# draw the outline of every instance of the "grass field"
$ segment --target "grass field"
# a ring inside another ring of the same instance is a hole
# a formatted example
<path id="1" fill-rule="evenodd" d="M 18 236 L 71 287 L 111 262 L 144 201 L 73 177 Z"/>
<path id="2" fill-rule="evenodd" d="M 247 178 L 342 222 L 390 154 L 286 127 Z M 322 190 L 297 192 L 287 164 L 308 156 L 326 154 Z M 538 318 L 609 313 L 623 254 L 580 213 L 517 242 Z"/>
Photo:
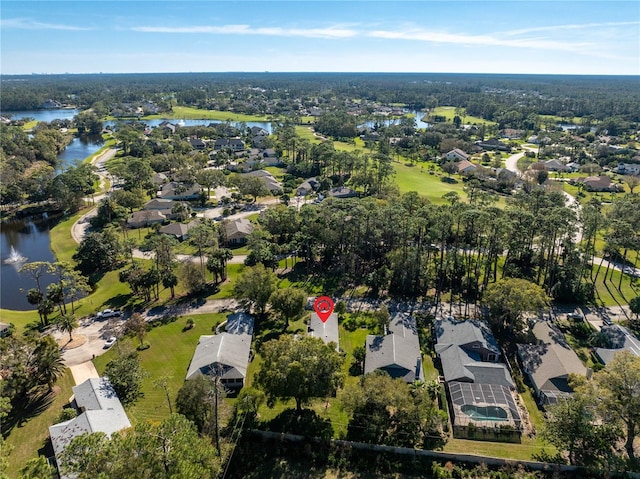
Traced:
<path id="1" fill-rule="evenodd" d="M 75 385 L 71 372 L 68 368 L 64 374 L 57 382 L 54 388 L 54 393 L 45 397 L 37 410 L 33 410 L 28 414 L 20 414 L 18 423 L 12 427 L 6 438 L 7 443 L 12 450 L 8 459 L 7 478 L 17 478 L 19 470 L 29 459 L 34 458 L 40 453 L 44 453 L 43 449 L 49 437 L 48 427 L 54 424 L 73 393 L 71 388 Z M 13 419 L 10 415 L 8 420 L 3 419 L 3 434 L 5 434 L 7 426 Z"/>
<path id="2" fill-rule="evenodd" d="M 452 122 L 456 114 L 456 108 L 452 106 L 439 106 L 429 112 L 427 116 L 442 116 L 446 118 L 447 122 Z M 496 123 L 479 117 L 469 116 L 471 115 L 465 115 L 463 119 L 463 124 L 478 125 L 496 125 Z"/>
<path id="3" fill-rule="evenodd" d="M 446 202 L 442 198 L 443 195 L 451 191 L 457 192 L 463 198 L 467 198 L 463 190 L 463 184 L 459 176 L 453 178 L 458 182 L 454 184 L 442 182 L 441 178 L 447 175 L 437 172 L 431 172 L 419 165 L 411 166 L 404 163 L 394 162 L 395 180 L 401 194 L 411 191 L 415 191 L 422 196 L 427 198 L 434 203 L 438 204 Z"/>

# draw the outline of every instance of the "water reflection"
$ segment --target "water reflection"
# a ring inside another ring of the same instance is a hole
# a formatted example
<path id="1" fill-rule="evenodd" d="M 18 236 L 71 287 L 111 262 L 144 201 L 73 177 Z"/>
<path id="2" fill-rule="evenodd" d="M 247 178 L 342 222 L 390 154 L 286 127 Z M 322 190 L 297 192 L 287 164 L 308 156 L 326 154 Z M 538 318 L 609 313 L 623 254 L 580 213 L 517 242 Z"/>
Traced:
<path id="1" fill-rule="evenodd" d="M 23 263 L 6 264 L 4 260 L 10 257 L 12 247 L 21 255 L 28 258 L 28 262 L 43 261 L 54 262 L 55 258 L 50 248 L 49 230 L 60 220 L 60 216 L 51 216 L 46 217 L 40 216 L 3 222 L 0 226 L 0 248 L 2 259 L 0 266 L 0 307 L 7 309 L 22 310 L 35 309 L 27 302 L 25 292 L 30 289 L 36 287 L 35 281 L 27 275 L 17 272 Z M 54 275 L 47 275 L 40 279 L 43 290 L 55 279 Z"/>

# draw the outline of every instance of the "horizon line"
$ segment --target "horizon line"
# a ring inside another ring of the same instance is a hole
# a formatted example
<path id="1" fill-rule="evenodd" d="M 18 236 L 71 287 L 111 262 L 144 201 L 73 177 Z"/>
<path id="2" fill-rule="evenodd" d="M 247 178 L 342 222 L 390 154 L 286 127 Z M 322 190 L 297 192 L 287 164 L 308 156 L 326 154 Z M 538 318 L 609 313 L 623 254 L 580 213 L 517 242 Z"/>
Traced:
<path id="1" fill-rule="evenodd" d="M 52 72 L 6 73 L 0 72 L 0 77 L 11 76 L 45 76 L 78 75 L 163 75 L 170 74 L 174 75 L 195 74 L 340 74 L 363 75 L 373 74 L 384 75 L 502 75 L 525 76 L 574 76 L 623 77 L 640 77 L 640 73 L 635 74 L 625 73 L 539 73 L 495 72 L 479 72 L 431 71 L 425 71 L 421 72 L 417 71 L 392 72 L 386 71 L 285 71 L 251 70 L 241 71 L 165 71 L 143 72 L 106 72 L 102 71 L 96 72 Z"/>

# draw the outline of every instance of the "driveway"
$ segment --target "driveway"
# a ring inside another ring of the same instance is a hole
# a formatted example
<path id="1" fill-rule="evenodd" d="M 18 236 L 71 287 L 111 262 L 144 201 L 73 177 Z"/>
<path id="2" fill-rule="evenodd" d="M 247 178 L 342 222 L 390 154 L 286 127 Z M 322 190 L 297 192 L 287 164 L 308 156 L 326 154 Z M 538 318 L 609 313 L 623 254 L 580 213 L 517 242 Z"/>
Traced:
<path id="1" fill-rule="evenodd" d="M 69 366 L 73 376 L 76 385 L 80 384 L 91 378 L 98 378 L 99 375 L 92 361 L 91 360 L 75 365 Z"/>
<path id="2" fill-rule="evenodd" d="M 85 363 L 102 354 L 108 350 L 103 349 L 104 343 L 109 336 L 119 336 L 124 322 L 124 318 L 113 318 L 103 321 L 99 321 L 91 318 L 84 321 L 79 328 L 74 330 L 74 336 L 86 336 L 86 342 L 77 348 L 62 350 L 62 355 L 65 365 L 70 367 Z M 54 338 L 62 337 L 68 334 L 55 330 L 51 333 Z"/>

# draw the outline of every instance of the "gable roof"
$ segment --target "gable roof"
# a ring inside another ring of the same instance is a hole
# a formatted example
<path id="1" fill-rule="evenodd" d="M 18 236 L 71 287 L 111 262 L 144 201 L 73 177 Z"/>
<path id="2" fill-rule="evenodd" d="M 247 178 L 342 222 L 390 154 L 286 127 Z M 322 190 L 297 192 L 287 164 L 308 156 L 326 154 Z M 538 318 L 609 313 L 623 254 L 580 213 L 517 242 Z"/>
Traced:
<path id="1" fill-rule="evenodd" d="M 49 432 L 56 459 L 60 467 L 59 456 L 72 439 L 84 433 L 103 432 L 110 436 L 114 432 L 131 427 L 129 420 L 112 386 L 107 377 L 91 378 L 77 386 L 73 387 L 74 399 L 77 406 L 82 412 L 75 418 L 49 427 Z"/>
<path id="2" fill-rule="evenodd" d="M 207 374 L 216 375 L 222 379 L 237 380 L 245 380 L 248 366 L 254 322 L 253 317 L 245 313 L 236 313 L 227 317 L 226 331 L 215 335 L 205 335 L 201 336 L 188 369 L 186 380 L 191 379 L 199 375 Z"/>
<path id="3" fill-rule="evenodd" d="M 490 354 L 495 354 L 496 360 L 500 355 L 500 350 L 496 341 L 487 324 L 481 321 L 471 320 L 460 321 L 444 318 L 435 322 L 435 332 L 437 340 L 435 350 L 440 358 L 445 379 L 447 382 L 458 381 L 501 385 L 514 388 L 514 382 L 505 364 L 488 361 L 483 361 L 479 351 L 483 350 Z"/>
<path id="4" fill-rule="evenodd" d="M 336 313 L 332 313 L 324 323 L 314 311 L 311 315 L 310 321 L 308 329 L 308 333 L 310 336 L 322 339 L 325 344 L 332 342 L 336 344 L 336 350 L 339 350 L 339 339 L 338 320 L 338 316 Z"/>
<path id="5" fill-rule="evenodd" d="M 628 330 L 617 324 L 610 325 L 604 325 L 601 329 L 601 333 L 607 337 L 611 343 L 612 348 L 596 348 L 595 353 L 602 362 L 606 365 L 613 359 L 616 353 L 624 350 L 628 351 L 637 356 L 640 356 L 640 341 Z"/>
<path id="6" fill-rule="evenodd" d="M 389 334 L 383 336 L 367 335 L 365 343 L 366 352 L 364 370 L 365 374 L 380 369 L 385 371 L 395 378 L 400 378 L 409 383 L 419 380 L 424 380 L 424 374 L 416 322 L 415 318 L 405 313 L 398 313 L 390 319 Z"/>
<path id="7" fill-rule="evenodd" d="M 252 233 L 254 228 L 253 224 L 249 220 L 245 218 L 237 218 L 239 219 L 223 221 L 223 225 L 225 232 L 226 238 L 231 238 L 248 235 Z"/>
<path id="8" fill-rule="evenodd" d="M 160 233 L 166 234 L 174 236 L 178 238 L 184 237 L 194 227 L 201 223 L 198 219 L 185 224 L 186 223 L 172 223 L 168 225 L 162 227 L 157 231 Z"/>
<path id="9" fill-rule="evenodd" d="M 524 369 L 530 376 L 535 386 L 538 391 L 563 392 L 573 392 L 568 383 L 568 374 L 586 375 L 587 370 L 576 354 L 571 348 L 558 328 L 547 321 L 537 321 L 532 328 L 533 333 L 540 342 L 536 344 L 518 344 L 517 347 L 519 356 Z"/>

